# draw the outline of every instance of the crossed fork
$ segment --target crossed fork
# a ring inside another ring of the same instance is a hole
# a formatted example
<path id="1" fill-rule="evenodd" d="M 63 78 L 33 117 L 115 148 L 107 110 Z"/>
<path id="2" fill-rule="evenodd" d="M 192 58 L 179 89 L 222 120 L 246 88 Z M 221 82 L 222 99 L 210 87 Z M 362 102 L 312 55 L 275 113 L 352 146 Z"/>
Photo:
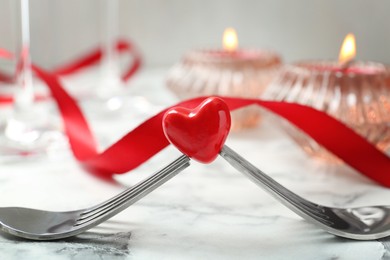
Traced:
<path id="1" fill-rule="evenodd" d="M 104 202 L 92 207 L 74 211 L 56 212 L 16 207 L 6 207 L 0 208 L 0 229 L 9 234 L 33 240 L 52 240 L 75 236 L 107 220 L 122 211 L 166 182 L 190 165 L 191 158 L 204 163 L 211 163 L 219 154 L 235 168 L 257 184 L 286 206 L 303 218 L 328 232 L 337 236 L 359 240 L 368 240 L 382 238 L 390 235 L 390 206 L 372 206 L 352 208 L 334 208 L 313 203 L 299 196 L 286 188 L 261 171 L 224 144 L 230 129 L 231 122 L 229 109 L 223 100 L 214 97 L 207 99 L 195 109 L 173 108 L 166 113 L 163 119 L 164 132 L 168 140 L 178 148 L 184 154 L 167 166 L 141 182 Z"/>

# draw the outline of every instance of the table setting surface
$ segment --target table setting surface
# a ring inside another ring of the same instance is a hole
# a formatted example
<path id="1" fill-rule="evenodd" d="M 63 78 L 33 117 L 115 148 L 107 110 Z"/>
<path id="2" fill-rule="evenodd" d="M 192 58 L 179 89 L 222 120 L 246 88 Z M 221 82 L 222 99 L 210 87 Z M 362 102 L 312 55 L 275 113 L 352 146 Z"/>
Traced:
<path id="1" fill-rule="evenodd" d="M 0 259 L 208 259 L 293 259 L 390 259 L 390 240 L 386 238 L 372 241 L 357 241 L 336 237 L 305 221 L 273 198 L 222 159 L 218 158 L 210 164 L 202 164 L 192 161 L 190 166 L 164 185 L 113 218 L 78 236 L 56 241 L 29 241 L 0 233 Z M 262 119 L 257 127 L 230 133 L 226 144 L 273 178 L 301 196 L 317 203 L 338 207 L 389 204 L 390 190 L 373 182 L 342 163 L 328 163 L 310 158 L 284 133 L 276 119 L 269 113 L 262 111 Z M 94 205 L 111 197 L 159 170 L 180 156 L 180 152 L 173 146 L 169 146 L 141 166 L 128 173 L 114 176 L 113 180 L 104 180 L 83 170 L 69 151 L 62 151 L 47 158 L 28 159 L 19 163 L 2 163 L 0 180 L 1 194 L 0 207 L 16 206 L 58 211 L 73 210 Z M 145 98 L 154 105 L 142 113 L 129 111 L 118 118 L 96 119 L 86 111 L 91 127 L 103 149 L 155 113 L 177 101 L 165 86 L 166 69 L 148 69 L 139 73 L 131 82 L 131 93 Z"/>

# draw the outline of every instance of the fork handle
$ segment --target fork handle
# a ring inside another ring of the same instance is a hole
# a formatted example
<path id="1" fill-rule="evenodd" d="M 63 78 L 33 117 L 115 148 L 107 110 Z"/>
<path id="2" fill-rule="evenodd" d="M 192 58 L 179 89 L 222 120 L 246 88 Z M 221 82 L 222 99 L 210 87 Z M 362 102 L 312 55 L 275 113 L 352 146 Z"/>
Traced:
<path id="1" fill-rule="evenodd" d="M 230 164 L 239 171 L 259 186 L 265 190 L 271 195 L 287 207 L 302 217 L 308 220 L 308 218 L 304 212 L 302 212 L 301 206 L 307 202 L 306 200 L 289 190 L 280 184 L 260 170 L 253 165 L 226 145 L 224 145 L 219 154 Z"/>

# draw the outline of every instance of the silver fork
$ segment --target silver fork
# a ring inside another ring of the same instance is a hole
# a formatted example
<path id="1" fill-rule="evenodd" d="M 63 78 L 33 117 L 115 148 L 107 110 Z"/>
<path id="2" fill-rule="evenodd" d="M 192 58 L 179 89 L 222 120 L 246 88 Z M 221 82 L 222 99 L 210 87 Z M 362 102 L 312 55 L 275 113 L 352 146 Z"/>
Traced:
<path id="1" fill-rule="evenodd" d="M 54 212 L 24 208 L 11 207 L 7 208 L 0 208 L 0 228 L 7 233 L 20 237 L 37 240 L 51 240 L 69 237 L 79 234 L 105 221 L 128 207 L 164 183 L 189 166 L 190 158 L 183 155 L 160 171 L 145 180 L 110 199 L 96 206 L 80 210 L 64 212 Z M 382 238 L 390 235 L 390 206 L 374 206 L 351 208 L 336 208 L 319 205 L 304 199 L 281 185 L 258 169 L 225 145 L 220 152 L 221 156 L 237 169 L 267 191 L 286 206 L 306 220 L 337 236 L 360 240 L 368 240 Z"/>
<path id="2" fill-rule="evenodd" d="M 283 204 L 303 218 L 312 223 L 320 227 L 326 231 L 337 236 L 359 240 L 368 240 L 382 238 L 390 235 L 390 206 L 373 206 L 349 208 L 339 208 L 329 207 L 313 203 L 304 199 L 281 185 L 258 169 L 231 149 L 225 145 L 220 152 L 220 155 L 230 163 L 235 168 L 246 175 L 250 179 L 264 189 Z"/>
<path id="3" fill-rule="evenodd" d="M 36 240 L 52 240 L 64 238 L 79 234 L 101 223 L 119 213 L 173 177 L 189 165 L 190 158 L 184 155 L 182 155 L 166 167 L 134 186 L 126 190 L 114 197 L 102 203 L 92 207 L 84 209 L 64 212 L 56 212 L 16 207 L 6 207 L 0 208 L 0 226 L 1 230 L 10 234 L 21 237 Z"/>

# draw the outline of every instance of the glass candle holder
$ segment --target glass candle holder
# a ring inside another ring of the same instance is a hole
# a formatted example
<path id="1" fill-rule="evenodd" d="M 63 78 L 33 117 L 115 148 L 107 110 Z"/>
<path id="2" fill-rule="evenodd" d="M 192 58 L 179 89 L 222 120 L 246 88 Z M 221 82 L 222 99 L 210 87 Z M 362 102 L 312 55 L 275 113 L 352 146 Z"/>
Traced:
<path id="1" fill-rule="evenodd" d="M 217 95 L 219 96 L 251 98 L 256 97 L 262 94 L 264 90 L 273 79 L 281 65 L 281 58 L 275 53 L 270 51 L 252 50 L 239 50 L 235 51 L 213 50 L 196 50 L 188 53 L 183 57 L 181 61 L 172 68 L 167 77 L 167 86 L 181 99 L 186 99 L 201 96 Z M 232 113 L 232 129 L 237 130 L 255 126 L 260 118 L 260 114 L 258 109 L 253 107 L 248 107 Z"/>
<path id="2" fill-rule="evenodd" d="M 355 62 L 344 68 L 335 62 L 315 61 L 311 62 L 303 62 L 287 66 L 282 69 L 278 77 L 262 95 L 264 99 L 297 103 L 309 106 L 326 113 L 344 123 L 380 149 L 386 151 L 390 146 L 390 68 L 382 64 L 370 62 Z M 283 125 L 287 133 L 310 155 L 331 161 L 337 162 L 338 159 L 305 134 L 287 123 Z"/>

